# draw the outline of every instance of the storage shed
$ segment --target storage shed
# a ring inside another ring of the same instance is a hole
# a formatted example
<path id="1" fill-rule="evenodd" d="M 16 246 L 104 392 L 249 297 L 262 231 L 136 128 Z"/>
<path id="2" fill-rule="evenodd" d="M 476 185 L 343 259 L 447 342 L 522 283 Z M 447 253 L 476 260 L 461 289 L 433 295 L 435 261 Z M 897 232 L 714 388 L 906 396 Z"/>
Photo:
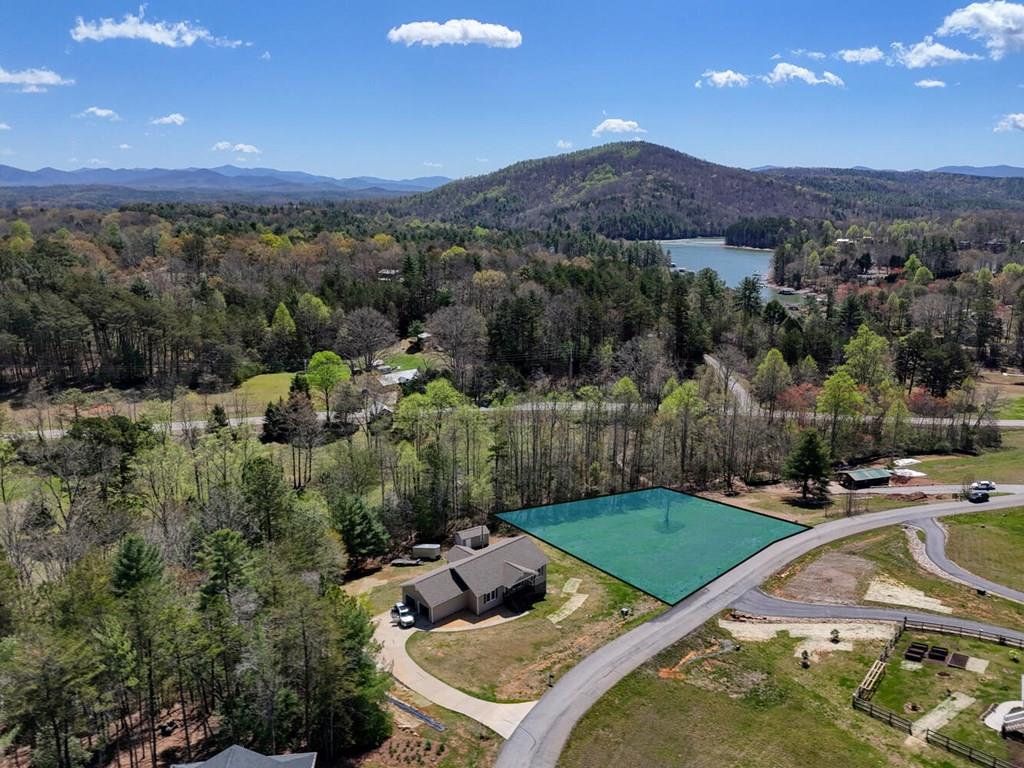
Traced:
<path id="1" fill-rule="evenodd" d="M 879 468 L 847 470 L 837 473 L 837 480 L 841 486 L 851 490 L 888 485 L 891 477 L 890 470 Z"/>
<path id="2" fill-rule="evenodd" d="M 454 545 L 466 547 L 474 550 L 481 549 L 489 545 L 489 528 L 485 525 L 480 525 L 458 531 L 454 535 Z"/>

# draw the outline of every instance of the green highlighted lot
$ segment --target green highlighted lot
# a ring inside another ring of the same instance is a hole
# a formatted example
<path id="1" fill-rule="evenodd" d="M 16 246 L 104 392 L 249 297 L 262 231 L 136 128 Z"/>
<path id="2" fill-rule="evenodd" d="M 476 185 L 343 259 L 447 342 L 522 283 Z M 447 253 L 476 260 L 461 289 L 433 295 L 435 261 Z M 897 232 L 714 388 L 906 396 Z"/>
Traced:
<path id="1" fill-rule="evenodd" d="M 661 488 L 657 488 L 501 513 L 497 517 L 669 604 L 678 602 L 771 544 L 805 530 L 804 526 L 717 502 Z"/>

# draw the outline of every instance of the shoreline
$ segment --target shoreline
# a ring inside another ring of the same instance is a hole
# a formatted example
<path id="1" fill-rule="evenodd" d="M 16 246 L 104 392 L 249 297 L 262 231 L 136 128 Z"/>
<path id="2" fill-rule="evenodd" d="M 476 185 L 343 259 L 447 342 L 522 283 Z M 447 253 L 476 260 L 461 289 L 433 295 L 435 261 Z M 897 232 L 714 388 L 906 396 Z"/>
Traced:
<path id="1" fill-rule="evenodd" d="M 746 246 L 738 246 L 725 244 L 725 237 L 697 237 L 693 238 L 680 238 L 669 240 L 658 240 L 659 245 L 683 245 L 688 243 L 705 242 L 713 243 L 722 247 L 735 250 L 748 251 L 774 254 L 775 249 L 771 248 L 758 248 Z"/>

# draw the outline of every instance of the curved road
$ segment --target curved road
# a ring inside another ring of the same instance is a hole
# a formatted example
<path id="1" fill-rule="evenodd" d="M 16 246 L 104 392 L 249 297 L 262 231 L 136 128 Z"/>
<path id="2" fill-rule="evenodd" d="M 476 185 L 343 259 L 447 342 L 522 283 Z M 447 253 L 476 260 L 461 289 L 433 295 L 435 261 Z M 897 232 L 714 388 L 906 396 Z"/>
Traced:
<path id="1" fill-rule="evenodd" d="M 794 602 L 768 595 L 756 588 L 740 598 L 733 606 L 737 611 L 750 614 L 782 618 L 878 621 L 901 621 L 905 618 L 988 632 L 1024 642 L 1024 632 L 975 621 L 908 610 L 863 606 L 856 606 Z"/>
<path id="2" fill-rule="evenodd" d="M 622 678 L 661 651 L 675 643 L 726 608 L 746 604 L 756 611 L 758 597 L 747 594 L 787 564 L 816 548 L 850 536 L 887 526 L 977 511 L 978 507 L 960 500 L 916 507 L 902 508 L 829 522 L 774 544 L 720 577 L 658 617 L 621 636 L 584 659 L 559 680 L 539 701 L 504 745 L 495 768 L 554 768 L 575 724 L 596 701 Z M 1006 508 L 1021 505 L 1020 494 L 994 497 L 982 509 Z M 827 611 L 843 611 L 843 606 L 810 606 L 808 610 L 827 617 Z M 903 610 L 885 614 L 887 620 L 912 614 Z M 876 612 L 876 616 L 885 613 L 886 609 L 851 609 Z M 856 618 L 868 618 L 867 613 Z"/>
<path id="3" fill-rule="evenodd" d="M 985 590 L 990 593 L 1020 603 L 1024 603 L 1024 592 L 997 583 L 976 575 L 964 569 L 949 559 L 946 550 L 946 532 L 943 528 L 934 518 L 919 521 L 914 524 L 925 533 L 925 549 L 929 559 L 941 570 L 955 579 L 966 583 L 973 588 Z"/>

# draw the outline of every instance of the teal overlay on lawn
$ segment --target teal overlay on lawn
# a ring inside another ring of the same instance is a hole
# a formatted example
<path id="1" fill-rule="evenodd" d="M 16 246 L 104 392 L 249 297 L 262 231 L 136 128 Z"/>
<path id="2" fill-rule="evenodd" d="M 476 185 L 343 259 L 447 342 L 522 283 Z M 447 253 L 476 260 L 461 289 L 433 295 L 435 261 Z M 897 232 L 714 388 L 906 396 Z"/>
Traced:
<path id="1" fill-rule="evenodd" d="M 806 530 L 805 526 L 664 488 L 657 488 L 498 513 L 500 519 L 669 604 L 675 604 L 776 541 Z"/>

